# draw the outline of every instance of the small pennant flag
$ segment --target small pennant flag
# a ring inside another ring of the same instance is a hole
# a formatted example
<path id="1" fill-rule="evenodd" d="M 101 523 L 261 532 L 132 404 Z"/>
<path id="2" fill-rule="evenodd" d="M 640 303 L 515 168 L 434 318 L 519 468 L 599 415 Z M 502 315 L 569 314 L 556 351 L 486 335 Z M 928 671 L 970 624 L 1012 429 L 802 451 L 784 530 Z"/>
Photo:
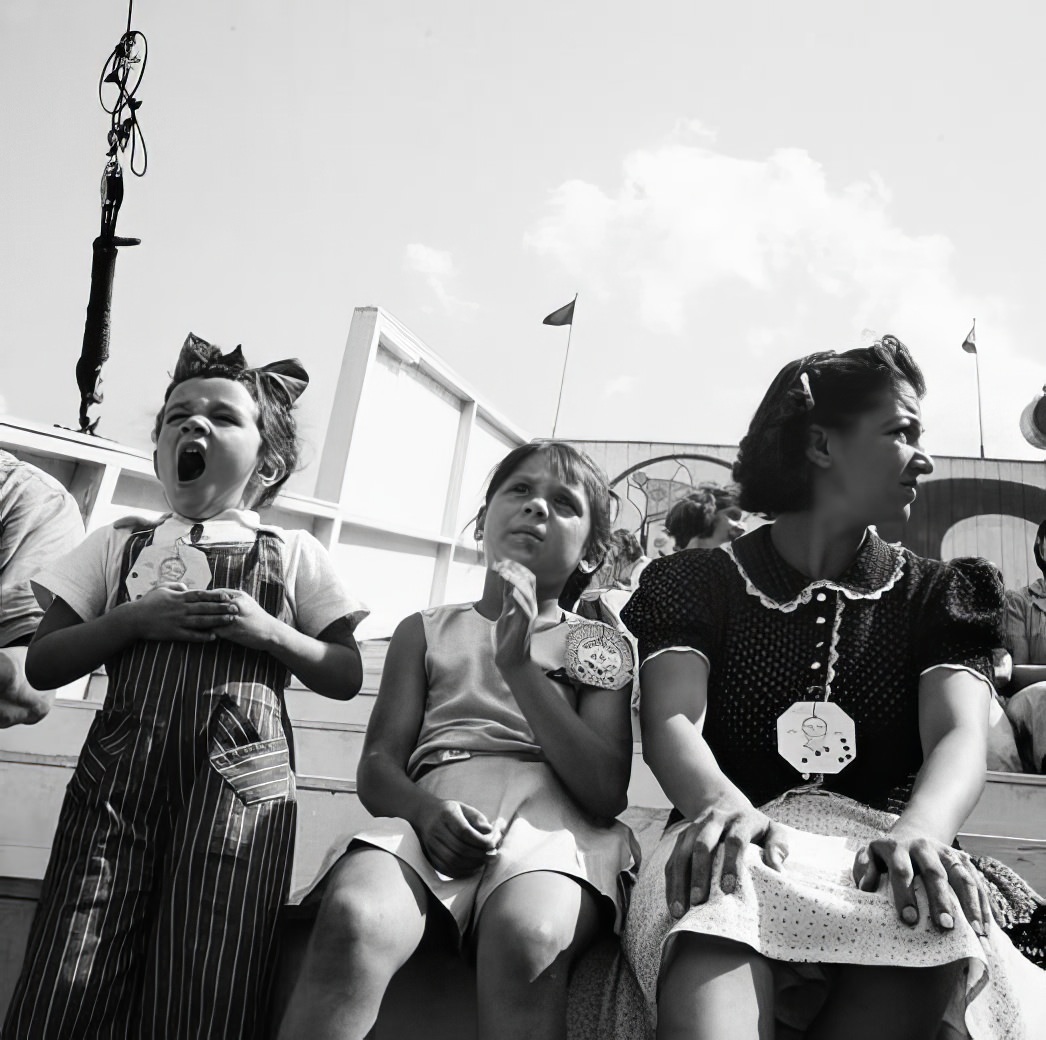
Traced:
<path id="1" fill-rule="evenodd" d="M 576 296 L 570 303 L 556 310 L 544 318 L 542 323 L 547 325 L 556 326 L 572 325 L 576 300 Z"/>
<path id="2" fill-rule="evenodd" d="M 962 344 L 962 349 L 966 352 L 972 354 L 977 354 L 975 331 L 975 322 Z"/>

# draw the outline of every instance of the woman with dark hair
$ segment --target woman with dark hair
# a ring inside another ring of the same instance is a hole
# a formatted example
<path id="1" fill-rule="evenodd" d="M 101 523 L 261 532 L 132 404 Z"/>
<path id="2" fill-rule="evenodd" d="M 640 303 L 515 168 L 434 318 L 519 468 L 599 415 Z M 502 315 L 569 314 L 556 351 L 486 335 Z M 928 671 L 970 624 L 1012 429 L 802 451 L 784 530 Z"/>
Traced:
<path id="1" fill-rule="evenodd" d="M 698 484 L 695 490 L 673 504 L 666 516 L 663 527 L 672 539 L 676 552 L 690 548 L 713 548 L 727 541 L 731 541 L 744 533 L 743 513 L 737 502 L 737 490 L 733 487 L 724 487 L 711 482 Z"/>
<path id="2" fill-rule="evenodd" d="M 622 619 L 638 638 L 643 665 L 641 712 L 645 757 L 676 808 L 664 837 L 644 868 L 631 905 L 624 946 L 648 1003 L 657 1005 L 658 1037 L 934 1038 L 939 1036 L 1028 1038 L 1034 1028 L 1026 1000 L 1046 998 L 1046 976 L 1020 955 L 993 918 L 992 901 L 1006 902 L 953 841 L 983 786 L 993 649 L 998 642 L 1003 590 L 996 570 L 984 560 L 931 561 L 877 538 L 873 525 L 905 519 L 932 461 L 921 445 L 922 374 L 904 345 L 889 335 L 866 349 L 806 356 L 783 367 L 756 412 L 734 468 L 742 507 L 776 521 L 716 549 L 684 552 L 650 564 Z M 1015 911 L 1030 919 L 1035 902 L 1024 886 L 1027 904 Z"/>

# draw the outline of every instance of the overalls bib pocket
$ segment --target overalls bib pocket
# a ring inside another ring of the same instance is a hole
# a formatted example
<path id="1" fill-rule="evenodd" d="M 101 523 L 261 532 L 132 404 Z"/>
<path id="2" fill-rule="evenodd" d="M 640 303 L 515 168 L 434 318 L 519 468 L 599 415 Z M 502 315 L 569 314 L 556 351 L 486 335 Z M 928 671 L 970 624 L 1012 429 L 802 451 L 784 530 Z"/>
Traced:
<path id="1" fill-rule="evenodd" d="M 286 800 L 290 794 L 290 773 L 288 744 L 285 737 L 281 736 L 224 751 L 211 750 L 210 763 L 245 806 L 265 801 Z"/>
<path id="2" fill-rule="evenodd" d="M 138 727 L 136 718 L 127 712 L 102 710 L 97 713 L 92 723 L 71 781 L 69 786 L 82 794 L 89 791 L 99 791 L 106 777 L 111 774 L 114 766 L 129 748 L 133 748 Z"/>
<path id="3" fill-rule="evenodd" d="M 257 728 L 230 696 L 224 696 L 215 713 L 209 756 L 210 764 L 236 795 L 241 804 L 247 806 L 269 801 L 288 800 L 292 795 L 289 744 L 283 734 L 263 740 Z"/>

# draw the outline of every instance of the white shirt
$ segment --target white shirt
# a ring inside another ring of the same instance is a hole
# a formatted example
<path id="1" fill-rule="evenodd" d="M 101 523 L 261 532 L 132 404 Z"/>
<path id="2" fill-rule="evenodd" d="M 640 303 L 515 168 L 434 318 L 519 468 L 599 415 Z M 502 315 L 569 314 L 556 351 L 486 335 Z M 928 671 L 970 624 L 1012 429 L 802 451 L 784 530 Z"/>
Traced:
<path id="1" fill-rule="evenodd" d="M 367 607 L 346 592 L 327 552 L 310 533 L 262 524 L 254 511 L 229 509 L 205 521 L 197 545 L 254 541 L 260 529 L 274 534 L 279 538 L 284 572 L 285 601 L 295 628 L 313 638 L 336 620 L 348 616 L 354 627 L 370 613 Z M 120 593 L 120 575 L 125 545 L 134 532 L 143 528 L 133 517 L 93 531 L 79 547 L 51 563 L 32 577 L 34 591 L 45 610 L 54 598 L 61 598 L 84 622 L 95 619 L 115 607 Z M 173 545 L 181 538 L 188 544 L 194 522 L 172 513 L 155 530 L 153 544 L 159 546 Z"/>

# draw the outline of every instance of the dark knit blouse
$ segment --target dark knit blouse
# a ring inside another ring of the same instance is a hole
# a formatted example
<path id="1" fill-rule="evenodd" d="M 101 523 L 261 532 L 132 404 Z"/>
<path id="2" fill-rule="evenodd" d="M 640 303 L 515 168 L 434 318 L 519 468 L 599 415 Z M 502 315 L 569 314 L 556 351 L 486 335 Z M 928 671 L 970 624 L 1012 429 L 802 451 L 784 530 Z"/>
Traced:
<path id="1" fill-rule="evenodd" d="M 758 806 L 808 781 L 777 752 L 777 718 L 796 700 L 822 700 L 828 686 L 831 699 L 855 721 L 857 757 L 842 772 L 823 776 L 823 788 L 841 793 L 873 807 L 899 812 L 910 795 L 914 776 L 923 761 L 918 724 L 919 675 L 935 665 L 961 666 L 991 681 L 993 648 L 999 646 L 1004 590 L 997 570 L 987 561 L 970 558 L 946 562 L 924 559 L 869 532 L 851 566 L 836 579 L 811 581 L 784 561 L 772 544 L 768 524 L 721 548 L 686 550 L 648 565 L 621 618 L 639 641 L 640 661 L 669 647 L 691 647 L 707 657 L 710 667 L 703 734 L 721 769 Z"/>

